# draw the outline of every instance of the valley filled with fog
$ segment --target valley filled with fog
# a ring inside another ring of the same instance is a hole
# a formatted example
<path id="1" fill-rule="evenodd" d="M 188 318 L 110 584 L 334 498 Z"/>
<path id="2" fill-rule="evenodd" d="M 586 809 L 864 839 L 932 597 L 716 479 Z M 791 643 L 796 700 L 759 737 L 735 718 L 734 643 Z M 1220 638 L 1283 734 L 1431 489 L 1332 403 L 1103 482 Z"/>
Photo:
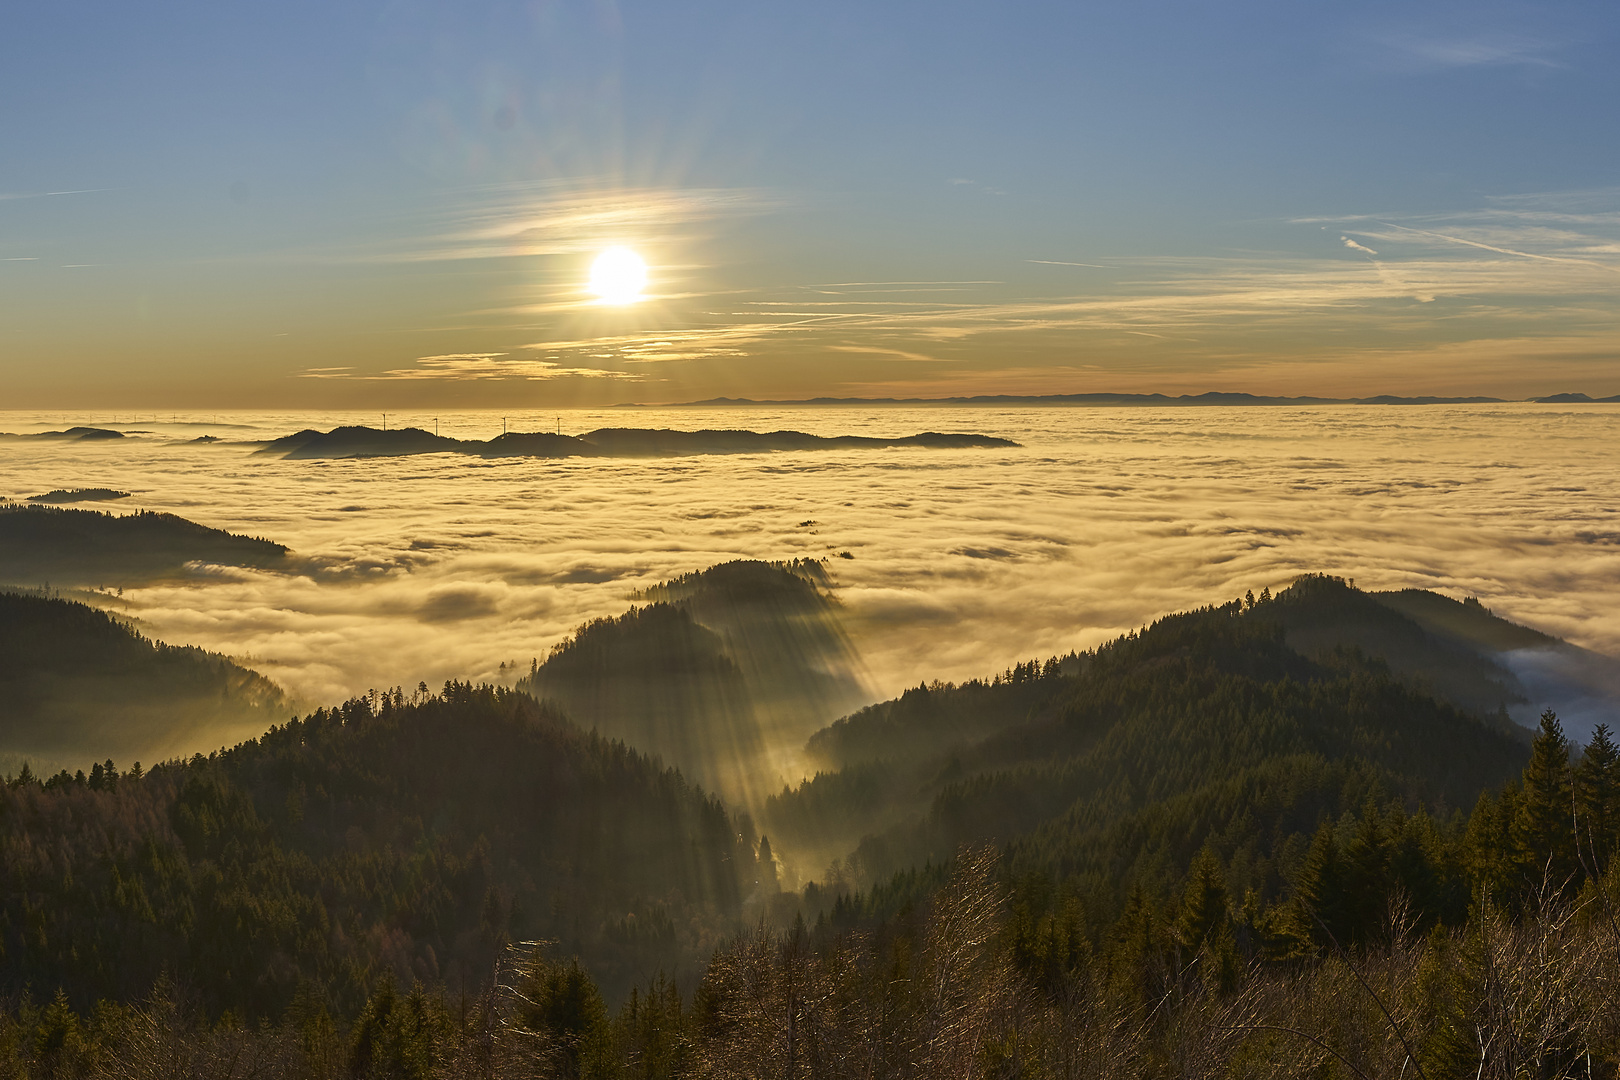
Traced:
<path id="1" fill-rule="evenodd" d="M 389 415 L 388 423 L 477 440 L 512 431 L 584 432 L 606 427 L 787 429 L 821 435 L 905 436 L 921 432 L 973 432 L 1016 440 L 1018 447 L 842 449 L 638 458 L 480 459 L 448 454 L 295 461 L 257 452 L 264 442 L 304 429 L 382 423 L 381 415 L 281 413 L 117 417 L 104 413 L 0 413 L 0 431 L 21 435 L 82 425 L 125 432 L 125 438 L 72 441 L 0 438 L 0 494 L 16 501 L 56 489 L 111 488 L 130 497 L 93 505 L 117 514 L 151 509 L 290 547 L 284 567 L 192 566 L 181 579 L 75 595 L 131 618 L 152 638 L 227 654 L 313 707 L 379 688 L 458 679 L 511 685 L 586 620 L 619 614 L 654 584 L 731 559 L 824 559 L 856 661 L 851 676 L 875 702 L 924 681 L 982 677 L 1019 661 L 1087 649 L 1165 613 L 1286 584 L 1305 571 L 1344 575 L 1363 589 L 1432 588 L 1600 653 L 1620 654 L 1620 408 L 1507 404 L 1413 407 L 1023 409 L 906 407 L 629 409 L 544 414 Z M 1526 684 L 1560 696 L 1558 667 L 1532 654 L 1513 660 Z M 1588 682 L 1559 705 L 1580 712 L 1612 708 Z"/>

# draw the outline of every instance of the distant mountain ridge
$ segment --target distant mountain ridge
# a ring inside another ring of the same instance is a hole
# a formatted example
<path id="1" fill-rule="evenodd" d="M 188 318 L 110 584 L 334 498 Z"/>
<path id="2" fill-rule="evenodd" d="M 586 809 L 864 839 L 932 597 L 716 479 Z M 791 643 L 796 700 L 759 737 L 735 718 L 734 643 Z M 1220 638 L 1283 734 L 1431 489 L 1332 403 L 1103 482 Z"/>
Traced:
<path id="1" fill-rule="evenodd" d="M 1297 397 L 1256 395 L 1242 392 L 1211 392 L 1194 395 L 1168 396 L 1161 393 L 1092 393 L 1037 395 L 980 395 L 937 398 L 888 398 L 824 397 L 794 400 L 756 400 L 736 398 L 717 398 L 658 407 L 829 405 L 1017 405 L 1094 406 L 1267 406 L 1353 404 L 1474 404 L 1505 403 L 1507 399 L 1481 396 L 1461 397 L 1379 395 L 1365 398 Z"/>
<path id="2" fill-rule="evenodd" d="M 823 397 L 781 400 L 719 397 L 697 401 L 649 405 L 623 403 L 620 408 L 661 408 L 902 405 L 1018 406 L 1169 407 L 1233 406 L 1385 405 L 1489 404 L 1510 403 L 1514 400 L 1488 396 L 1378 395 L 1362 397 L 1277 396 L 1215 391 L 1171 396 L 1160 393 L 1088 393 L 1036 395 L 978 395 L 935 398 L 891 398 Z M 1526 399 L 1538 403 L 1620 403 L 1620 395 L 1596 399 L 1578 393 Z"/>
<path id="3" fill-rule="evenodd" d="M 19 434 L 0 432 L 0 439 L 15 439 L 61 441 L 97 441 L 121 439 L 126 437 L 125 433 L 117 430 L 87 426 L 77 426 L 64 430 L 57 430 L 34 433 Z"/>
<path id="4" fill-rule="evenodd" d="M 378 429 L 365 426 L 342 426 L 325 433 L 311 428 L 266 443 L 256 453 L 295 459 L 407 456 L 434 453 L 457 453 L 487 458 L 652 457 L 862 448 L 868 449 L 910 447 L 951 449 L 1018 446 L 1012 440 L 979 434 L 926 432 L 894 438 L 849 435 L 825 437 L 794 431 L 756 432 L 736 429 L 687 431 L 663 429 L 603 428 L 578 436 L 539 432 L 508 432 L 488 440 L 460 440 L 416 428 Z"/>
<path id="5" fill-rule="evenodd" d="M 1598 398 L 1594 398 L 1584 393 L 1577 393 L 1568 392 L 1530 399 L 1538 403 L 1615 403 L 1620 402 L 1620 395 Z"/>
<path id="6" fill-rule="evenodd" d="M 28 497 L 27 501 L 31 503 L 58 504 L 77 502 L 117 500 L 130 497 L 131 493 L 121 490 L 105 488 L 73 488 L 71 489 L 55 489 L 49 492 Z"/>

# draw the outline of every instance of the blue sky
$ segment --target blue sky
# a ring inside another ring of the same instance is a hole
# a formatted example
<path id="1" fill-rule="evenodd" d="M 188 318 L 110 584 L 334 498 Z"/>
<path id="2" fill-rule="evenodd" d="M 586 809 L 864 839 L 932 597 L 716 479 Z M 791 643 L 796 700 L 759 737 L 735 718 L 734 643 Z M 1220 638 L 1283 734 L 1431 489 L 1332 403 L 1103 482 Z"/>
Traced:
<path id="1" fill-rule="evenodd" d="M 10 10 L 0 52 L 0 385 L 19 407 L 572 404 L 704 398 L 1139 390 L 1331 393 L 1620 393 L 1620 10 L 1611 3 L 1472 4 L 458 3 L 111 4 L 65 2 Z M 613 243 L 642 253 L 652 280 L 641 304 L 606 308 L 582 291 L 591 258 Z"/>

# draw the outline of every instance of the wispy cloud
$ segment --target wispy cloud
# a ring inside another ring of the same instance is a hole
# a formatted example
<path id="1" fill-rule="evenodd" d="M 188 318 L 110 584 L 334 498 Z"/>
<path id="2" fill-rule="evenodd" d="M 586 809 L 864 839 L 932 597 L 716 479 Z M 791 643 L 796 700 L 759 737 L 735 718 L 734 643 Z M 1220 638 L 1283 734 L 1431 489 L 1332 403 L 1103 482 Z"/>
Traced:
<path id="1" fill-rule="evenodd" d="M 422 381 L 547 380 L 570 378 L 634 380 L 641 377 L 633 373 L 597 368 L 566 366 L 555 362 L 522 357 L 512 358 L 503 353 L 460 353 L 420 357 L 414 366 L 392 369 L 377 373 L 362 373 L 351 367 L 333 368 L 309 368 L 298 373 L 298 377 L 366 381 Z"/>
<path id="2" fill-rule="evenodd" d="M 1485 66 L 1520 66 L 1555 68 L 1564 66 L 1554 58 L 1558 45 L 1543 39 L 1511 34 L 1495 34 L 1450 36 L 1440 35 L 1404 34 L 1385 38 L 1382 43 L 1402 67 L 1438 70 Z"/>
<path id="3" fill-rule="evenodd" d="M 1614 273 L 1620 273 L 1620 265 L 1608 263 L 1593 259 L 1533 252 L 1498 246 L 1460 236 L 1455 236 L 1431 230 L 1418 229 L 1390 223 L 1383 223 L 1389 228 L 1431 237 L 1451 243 L 1474 247 L 1500 254 L 1510 255 L 1522 258 L 1558 262 L 1577 263 L 1595 267 Z"/>
<path id="4" fill-rule="evenodd" d="M 827 347 L 832 351 L 856 354 L 868 354 L 902 361 L 938 363 L 942 361 L 938 357 L 901 349 L 876 346 L 836 344 Z"/>
<path id="5" fill-rule="evenodd" d="M 0 192 L 0 201 L 12 201 L 72 195 L 98 193 L 118 190 L 114 188 L 95 188 L 93 189 L 73 189 L 37 192 L 7 193 Z"/>
<path id="6" fill-rule="evenodd" d="M 997 196 L 1003 196 L 1008 193 L 1003 189 L 981 183 L 973 179 L 961 177 L 950 177 L 945 182 L 950 186 L 967 189 L 981 193 Z"/>
<path id="7" fill-rule="evenodd" d="M 1422 216 L 1368 215 L 1294 220 L 1303 228 L 1301 250 L 1204 256 L 1116 258 L 1108 265 L 1029 259 L 1038 264 L 1108 269 L 1111 274 L 1066 276 L 1067 295 L 1021 296 L 995 277 L 856 279 L 712 294 L 705 307 L 686 301 L 655 304 L 637 318 L 661 324 L 649 330 L 592 335 L 589 321 L 563 313 L 556 336 L 533 335 L 504 354 L 471 353 L 423 360 L 382 377 L 550 378 L 663 363 L 720 362 L 837 354 L 871 356 L 870 383 L 886 382 L 885 364 L 906 365 L 919 384 L 929 378 L 928 364 L 956 372 L 976 367 L 1000 376 L 1037 361 L 1068 363 L 1076 355 L 1129 356 L 1140 373 L 1164 358 L 1210 371 L 1236 357 L 1288 356 L 1303 364 L 1360 349 L 1375 352 L 1403 339 L 1411 349 L 1445 342 L 1525 341 L 1540 335 L 1587 341 L 1620 334 L 1620 301 L 1612 280 L 1620 268 L 1620 191 L 1575 197 L 1521 197 L 1493 201 L 1467 213 Z"/>
<path id="8" fill-rule="evenodd" d="M 380 262 L 426 262 L 582 253 L 612 241 L 660 242 L 681 231 L 716 219 L 765 213 L 785 205 L 781 196 L 754 189 L 698 188 L 675 189 L 627 188 L 612 190 L 559 190 L 553 185 L 508 185 L 479 191 L 455 211 L 431 223 L 399 246 L 344 257 L 349 261 Z"/>

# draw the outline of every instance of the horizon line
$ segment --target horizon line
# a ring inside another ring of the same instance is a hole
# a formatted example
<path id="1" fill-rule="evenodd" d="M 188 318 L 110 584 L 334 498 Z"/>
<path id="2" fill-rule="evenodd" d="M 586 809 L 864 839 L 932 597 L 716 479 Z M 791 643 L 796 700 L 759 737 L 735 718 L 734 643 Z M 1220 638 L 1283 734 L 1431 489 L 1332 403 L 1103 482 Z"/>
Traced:
<path id="1" fill-rule="evenodd" d="M 1057 406 L 1070 405 L 1106 407 L 1111 405 L 1208 406 L 1366 405 L 1493 404 L 1537 403 L 1542 404 L 1620 404 L 1620 394 L 1597 398 L 1576 391 L 1524 398 L 1505 398 L 1481 395 L 1399 395 L 1383 394 L 1355 397 L 1263 395 L 1237 391 L 1207 391 L 1200 394 L 1167 395 L 1163 393 L 1099 392 L 1022 395 L 1016 394 L 984 394 L 941 397 L 842 397 L 822 396 L 798 399 L 761 399 L 722 397 L 680 402 L 619 402 L 606 408 L 675 408 L 776 406 L 1025 404 Z"/>

